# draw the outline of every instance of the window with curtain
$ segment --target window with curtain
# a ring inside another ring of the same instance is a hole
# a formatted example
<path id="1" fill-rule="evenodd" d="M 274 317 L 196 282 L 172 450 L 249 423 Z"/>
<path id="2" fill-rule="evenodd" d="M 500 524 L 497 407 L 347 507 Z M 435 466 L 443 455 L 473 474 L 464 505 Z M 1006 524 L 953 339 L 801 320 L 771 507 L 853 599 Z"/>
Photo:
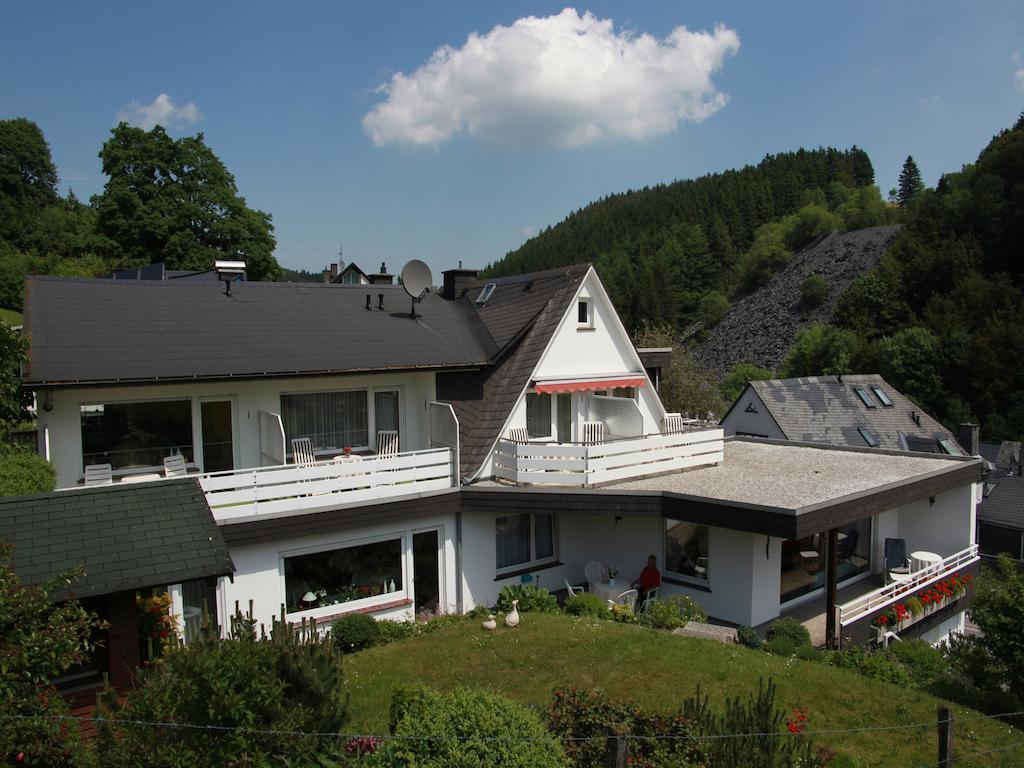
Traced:
<path id="1" fill-rule="evenodd" d="M 377 432 L 392 430 L 399 431 L 399 391 L 376 391 L 374 395 L 374 406 L 375 428 Z"/>
<path id="2" fill-rule="evenodd" d="M 498 570 L 544 562 L 554 559 L 556 555 L 556 547 L 554 527 L 555 520 L 553 515 L 544 513 L 524 513 L 515 515 L 497 517 L 496 522 L 496 566 Z"/>
<path id="3" fill-rule="evenodd" d="M 552 432 L 551 417 L 551 395 L 547 393 L 531 393 L 526 394 L 526 409 L 527 433 L 530 438 L 537 438 L 550 437 Z"/>
<path id="4" fill-rule="evenodd" d="M 141 467 L 161 467 L 165 457 L 181 453 L 187 462 L 193 461 L 193 438 L 190 399 L 160 401 L 96 404 L 82 406 L 80 411 L 83 457 L 83 466 L 109 463 L 114 470 Z"/>
<path id="5" fill-rule="evenodd" d="M 365 390 L 352 391 L 285 394 L 281 396 L 281 416 L 288 443 L 295 438 L 310 437 L 315 450 L 340 450 L 345 447 L 360 448 L 369 448 L 368 398 Z"/>

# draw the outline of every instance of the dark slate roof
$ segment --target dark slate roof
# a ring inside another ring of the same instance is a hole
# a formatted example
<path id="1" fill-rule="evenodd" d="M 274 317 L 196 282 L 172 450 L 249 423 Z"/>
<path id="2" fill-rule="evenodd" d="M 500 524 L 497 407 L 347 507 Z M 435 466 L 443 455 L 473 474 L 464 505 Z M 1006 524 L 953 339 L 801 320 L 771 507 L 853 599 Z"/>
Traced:
<path id="1" fill-rule="evenodd" d="M 460 472 L 467 477 L 475 473 L 482 465 L 556 329 L 590 268 L 588 263 L 514 277 L 482 280 L 470 286 L 462 302 L 473 306 L 489 332 L 502 350 L 494 366 L 476 372 L 438 373 L 436 381 L 437 399 L 451 403 L 460 422 Z M 495 283 L 495 289 L 485 305 L 476 305 L 475 300 L 486 283 Z"/>
<path id="2" fill-rule="evenodd" d="M 94 280 L 30 276 L 26 281 L 25 330 L 32 342 L 24 382 L 29 386 L 162 380 L 167 381 L 305 375 L 358 371 L 464 368 L 486 364 L 499 350 L 468 302 L 449 302 L 431 293 L 418 307 L 416 320 L 409 318 L 410 299 L 401 287 L 388 285 L 360 286 L 289 283 L 234 282 L 230 298 L 219 287 L 204 280 Z M 378 294 L 384 294 L 384 311 L 377 310 Z M 370 294 L 374 310 L 365 310 L 366 295 Z"/>
<path id="3" fill-rule="evenodd" d="M 184 479 L 127 485 L 123 484 L 19 497 L 0 498 L 0 538 L 14 544 L 14 572 L 26 583 L 40 583 L 72 567 L 83 566 L 86 576 L 72 584 L 69 595 L 86 597 L 229 574 L 235 569 L 196 479 Z"/>
<path id="4" fill-rule="evenodd" d="M 759 396 L 787 439 L 863 447 L 868 445 L 857 428 L 866 428 L 878 439 L 878 448 L 939 453 L 938 439 L 949 439 L 962 451 L 953 434 L 889 384 L 879 374 L 852 374 L 840 377 L 824 376 L 753 381 L 749 384 Z M 855 392 L 856 388 L 865 389 L 876 407 L 868 409 Z M 893 405 L 889 407 L 882 405 L 871 387 L 878 387 L 888 396 Z M 914 421 L 914 414 L 920 419 L 920 425 Z"/>
<path id="5" fill-rule="evenodd" d="M 994 468 L 985 476 L 983 500 L 978 510 L 978 519 L 983 522 L 1015 529 L 1024 529 L 1024 479 L 1020 465 L 1014 459 L 1015 448 L 1019 459 L 1020 453 L 1019 443 L 1005 441 L 999 445 L 982 443 L 978 447 L 982 457 Z"/>

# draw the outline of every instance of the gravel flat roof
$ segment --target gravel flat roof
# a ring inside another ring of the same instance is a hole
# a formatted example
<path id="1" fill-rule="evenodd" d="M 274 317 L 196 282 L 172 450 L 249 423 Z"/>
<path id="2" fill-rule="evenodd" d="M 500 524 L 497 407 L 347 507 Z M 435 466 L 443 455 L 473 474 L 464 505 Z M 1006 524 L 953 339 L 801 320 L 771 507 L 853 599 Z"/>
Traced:
<path id="1" fill-rule="evenodd" d="M 956 470 L 963 465 L 963 459 L 922 456 L 918 454 L 853 450 L 740 440 L 726 440 L 722 464 L 671 474 L 610 484 L 604 488 L 617 491 L 656 491 L 715 499 L 729 502 L 796 510 L 833 501 L 850 495 L 878 490 L 885 486 L 916 480 L 930 474 Z"/>

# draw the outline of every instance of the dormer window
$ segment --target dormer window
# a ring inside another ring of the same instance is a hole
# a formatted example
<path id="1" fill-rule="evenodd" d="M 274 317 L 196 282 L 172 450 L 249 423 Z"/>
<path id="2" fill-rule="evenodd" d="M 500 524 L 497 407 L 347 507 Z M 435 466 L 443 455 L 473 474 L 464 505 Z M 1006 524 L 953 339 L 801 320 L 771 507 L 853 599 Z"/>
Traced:
<path id="1" fill-rule="evenodd" d="M 583 329 L 593 328 L 593 324 L 592 309 L 590 299 L 583 298 L 578 300 L 577 311 L 577 322 L 578 328 Z"/>

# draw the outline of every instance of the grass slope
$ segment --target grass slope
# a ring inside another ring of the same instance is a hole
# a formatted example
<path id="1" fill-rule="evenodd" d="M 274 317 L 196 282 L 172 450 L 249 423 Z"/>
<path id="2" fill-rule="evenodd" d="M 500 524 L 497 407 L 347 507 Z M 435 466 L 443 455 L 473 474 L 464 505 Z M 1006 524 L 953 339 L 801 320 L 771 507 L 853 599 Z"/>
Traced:
<path id="1" fill-rule="evenodd" d="M 700 684 L 715 702 L 756 689 L 760 677 L 775 678 L 780 707 L 808 707 L 808 730 L 844 729 L 926 723 L 926 727 L 899 730 L 820 735 L 814 739 L 839 751 L 837 766 L 926 766 L 937 762 L 936 699 L 819 663 L 773 657 L 763 652 L 676 636 L 632 626 L 554 615 L 526 614 L 520 629 L 485 632 L 475 620 L 445 628 L 437 632 L 357 653 L 346 658 L 346 684 L 351 694 L 352 732 L 386 734 L 391 691 L 408 684 L 422 683 L 441 690 L 464 686 L 493 691 L 542 709 L 549 703 L 553 689 L 563 685 L 601 689 L 612 698 L 663 711 L 672 710 Z M 1019 742 L 1021 746 L 963 762 L 972 766 L 1024 766 L 1024 733 L 980 716 L 975 711 L 957 707 L 956 753 L 963 756 Z"/>

